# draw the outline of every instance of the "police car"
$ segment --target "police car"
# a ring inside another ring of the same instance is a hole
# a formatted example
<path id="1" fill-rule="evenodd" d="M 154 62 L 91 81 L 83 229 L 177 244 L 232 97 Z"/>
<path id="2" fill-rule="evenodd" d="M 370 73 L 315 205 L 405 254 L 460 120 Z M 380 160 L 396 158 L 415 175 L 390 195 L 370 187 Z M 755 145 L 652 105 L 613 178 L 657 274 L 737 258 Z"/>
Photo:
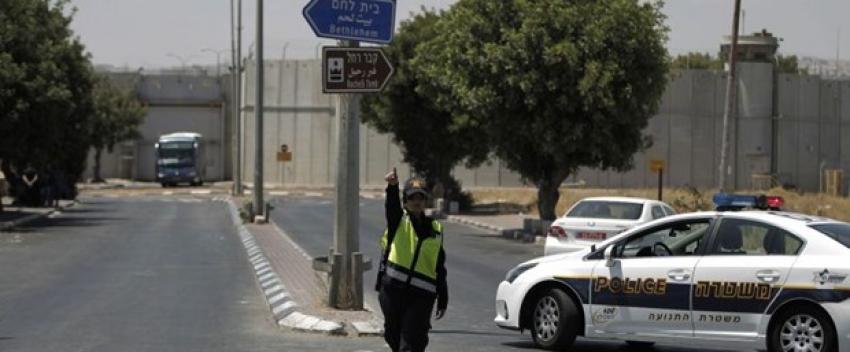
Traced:
<path id="1" fill-rule="evenodd" d="M 572 344 L 577 336 L 622 340 L 637 346 L 651 345 L 656 342 L 673 343 L 708 341 L 717 347 L 767 349 L 771 351 L 850 351 L 850 224 L 820 217 L 770 210 L 698 212 L 671 216 L 638 226 L 582 251 L 539 258 L 521 264 L 508 272 L 497 293 L 495 323 L 502 328 L 530 331 L 535 344 L 542 348 L 563 350 Z M 779 208 L 782 200 L 774 198 L 768 206 L 765 197 L 716 196 L 717 209 L 730 210 L 746 207 Z"/>

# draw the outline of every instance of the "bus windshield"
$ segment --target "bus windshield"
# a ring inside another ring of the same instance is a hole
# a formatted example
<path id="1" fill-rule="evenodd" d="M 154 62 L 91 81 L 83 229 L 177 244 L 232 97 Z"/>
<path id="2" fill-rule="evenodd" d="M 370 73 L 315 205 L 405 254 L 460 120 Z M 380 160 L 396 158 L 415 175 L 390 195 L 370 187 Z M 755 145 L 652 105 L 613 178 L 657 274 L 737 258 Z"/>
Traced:
<path id="1" fill-rule="evenodd" d="M 187 167 L 194 166 L 194 149 L 192 143 L 164 143 L 160 145 L 158 156 L 158 164 L 163 167 Z"/>

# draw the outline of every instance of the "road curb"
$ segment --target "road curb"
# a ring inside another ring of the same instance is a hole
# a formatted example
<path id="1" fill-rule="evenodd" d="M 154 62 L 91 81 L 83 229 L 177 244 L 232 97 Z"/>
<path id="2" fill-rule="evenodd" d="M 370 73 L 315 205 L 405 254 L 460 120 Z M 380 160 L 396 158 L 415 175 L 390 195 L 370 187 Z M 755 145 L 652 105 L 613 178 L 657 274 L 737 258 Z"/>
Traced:
<path id="1" fill-rule="evenodd" d="M 472 226 L 486 230 L 495 232 L 500 234 L 504 234 L 507 230 L 506 228 L 496 226 L 473 220 L 471 220 L 458 216 L 450 215 L 446 217 L 447 222 L 448 221 L 468 225 Z"/>
<path id="2" fill-rule="evenodd" d="M 16 228 L 34 221 L 38 220 L 60 213 L 68 208 L 72 207 L 78 203 L 77 201 L 73 201 L 73 202 L 65 206 L 61 206 L 57 209 L 53 209 L 46 212 L 36 214 L 32 214 L 16 220 L 0 223 L 0 232 L 8 231 L 8 230 Z"/>
<path id="3" fill-rule="evenodd" d="M 359 337 L 372 336 L 384 336 L 384 328 L 382 322 L 374 321 L 358 321 L 351 323 L 353 330 Z"/>
<path id="4" fill-rule="evenodd" d="M 345 329 L 343 323 L 324 320 L 318 317 L 298 312 L 298 305 L 284 286 L 278 275 L 271 266 L 271 264 L 257 243 L 254 237 L 241 221 L 238 209 L 233 199 L 229 198 L 227 202 L 230 209 L 231 218 L 236 228 L 264 297 L 277 325 L 297 331 L 335 335 L 345 335 Z"/>

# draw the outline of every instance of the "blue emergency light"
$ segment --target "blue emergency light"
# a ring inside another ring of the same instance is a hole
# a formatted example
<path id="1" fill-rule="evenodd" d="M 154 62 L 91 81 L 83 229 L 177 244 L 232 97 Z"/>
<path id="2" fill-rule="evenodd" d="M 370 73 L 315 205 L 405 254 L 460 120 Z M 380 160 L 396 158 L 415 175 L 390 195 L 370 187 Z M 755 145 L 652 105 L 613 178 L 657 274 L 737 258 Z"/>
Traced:
<path id="1" fill-rule="evenodd" d="M 776 196 L 752 195 L 741 195 L 722 193 L 716 193 L 712 198 L 717 210 L 721 211 L 732 210 L 740 210 L 746 208 L 752 208 L 766 210 L 780 210 L 784 203 L 784 198 Z"/>

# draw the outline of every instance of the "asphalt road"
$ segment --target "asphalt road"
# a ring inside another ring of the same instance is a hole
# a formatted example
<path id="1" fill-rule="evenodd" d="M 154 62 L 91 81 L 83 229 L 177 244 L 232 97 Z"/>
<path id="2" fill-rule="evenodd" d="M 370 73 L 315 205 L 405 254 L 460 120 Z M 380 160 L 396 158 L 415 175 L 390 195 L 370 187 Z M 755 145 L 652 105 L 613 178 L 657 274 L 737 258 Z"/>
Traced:
<path id="1" fill-rule="evenodd" d="M 0 351 L 56 352 L 75 351 L 388 351 L 380 338 L 354 338 L 295 333 L 275 327 L 230 220 L 226 204 L 208 197 L 147 196 L 122 198 L 90 198 L 61 215 L 12 232 L 0 232 Z M 448 256 L 450 303 L 447 317 L 433 324 L 431 351 L 510 351 L 533 350 L 529 336 L 498 329 L 492 324 L 495 288 L 510 267 L 540 253 L 537 247 L 505 240 L 469 227 L 447 224 L 445 244 Z M 332 240 L 333 209 L 330 198 L 286 198 L 273 213 L 273 219 L 313 256 L 325 254 Z M 377 240 L 384 227 L 382 201 L 362 200 L 361 247 L 369 256 L 378 257 Z M 572 351 L 627 351 L 623 343 L 580 341 Z M 699 350 L 664 346 L 657 351 L 687 352 Z M 374 283 L 374 271 L 365 275 L 368 288 Z M 375 302 L 375 293 L 367 288 L 367 302 Z"/>
<path id="2" fill-rule="evenodd" d="M 293 333 L 281 330 L 274 325 L 233 227 L 224 202 L 168 198 L 133 198 L 129 199 L 84 199 L 84 203 L 55 218 L 44 220 L 15 232 L 0 233 L 0 351 L 64 352 L 69 351 L 157 351 L 337 351 L 382 350 L 383 344 L 379 338 L 362 339 Z"/>
<path id="3" fill-rule="evenodd" d="M 478 229 L 462 225 L 444 222 L 445 237 L 444 244 L 447 255 L 447 264 L 450 301 L 446 317 L 441 320 L 432 322 L 430 351 L 514 351 L 533 350 L 533 344 L 527 331 L 524 335 L 500 329 L 494 325 L 495 310 L 494 305 L 496 289 L 507 271 L 517 264 L 542 254 L 542 247 L 511 241 Z M 310 198 L 288 197 L 274 199 L 275 207 L 270 218 L 312 256 L 327 255 L 333 237 L 333 200 L 329 198 Z M 360 248 L 363 253 L 373 258 L 380 258 L 378 241 L 385 228 L 383 200 L 360 199 Z M 629 350 L 623 342 L 579 340 L 571 351 L 581 352 L 588 351 L 600 352 Z M 376 275 L 374 271 L 369 271 L 364 278 L 367 305 L 378 308 L 376 294 L 373 289 Z M 689 349 L 673 346 L 655 347 L 656 351 L 687 352 L 700 351 L 705 349 Z M 710 348 L 709 344 L 700 347 Z"/>

